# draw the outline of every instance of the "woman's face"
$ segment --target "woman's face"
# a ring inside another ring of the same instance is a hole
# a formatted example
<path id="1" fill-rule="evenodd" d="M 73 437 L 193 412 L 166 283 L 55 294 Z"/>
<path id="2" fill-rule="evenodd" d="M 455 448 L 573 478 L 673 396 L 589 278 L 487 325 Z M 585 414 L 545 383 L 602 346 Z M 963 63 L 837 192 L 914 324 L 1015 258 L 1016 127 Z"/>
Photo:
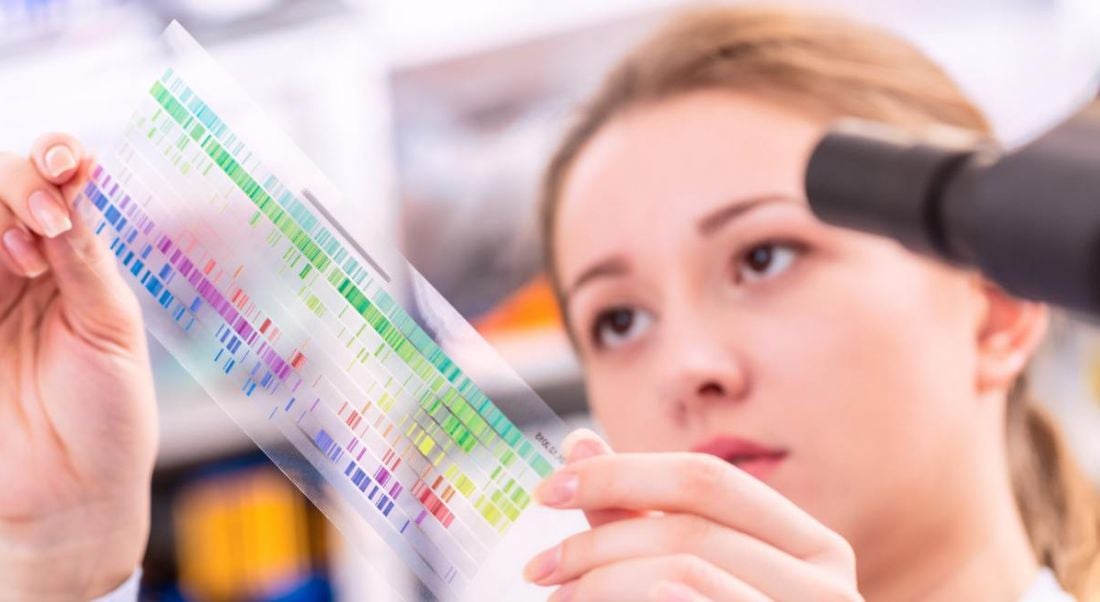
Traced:
<path id="1" fill-rule="evenodd" d="M 977 429 L 989 430 L 992 415 L 976 391 L 977 338 L 985 306 L 975 277 L 928 262 L 886 239 L 830 227 L 813 218 L 803 197 L 802 169 L 827 117 L 795 112 L 758 98 L 722 92 L 698 92 L 629 111 L 604 127 L 583 149 L 564 182 L 554 231 L 558 276 L 566 295 L 566 310 L 582 356 L 592 411 L 617 452 L 695 450 L 718 454 L 762 479 L 857 545 L 901 517 L 912 528 L 928 527 L 912 515 L 923 511 L 930 523 L 950 508 L 952 491 L 963 490 Z"/>

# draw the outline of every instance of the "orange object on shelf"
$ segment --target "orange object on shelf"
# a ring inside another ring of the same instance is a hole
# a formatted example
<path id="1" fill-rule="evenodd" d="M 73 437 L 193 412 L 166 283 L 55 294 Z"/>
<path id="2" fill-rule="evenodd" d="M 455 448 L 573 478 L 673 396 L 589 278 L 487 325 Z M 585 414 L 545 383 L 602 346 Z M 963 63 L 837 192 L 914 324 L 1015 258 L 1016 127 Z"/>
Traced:
<path id="1" fill-rule="evenodd" d="M 549 279 L 544 275 L 540 275 L 507 297 L 493 309 L 475 321 L 474 325 L 482 335 L 491 338 L 496 336 L 554 329 L 562 330 L 561 318 Z"/>
<path id="2" fill-rule="evenodd" d="M 284 477 L 272 468 L 263 467 L 207 479 L 191 484 L 179 495 L 174 511 L 181 589 L 187 594 L 203 600 L 254 600 L 275 597 L 301 583 L 308 575 L 312 563 L 308 516 L 310 509 L 302 496 Z"/>

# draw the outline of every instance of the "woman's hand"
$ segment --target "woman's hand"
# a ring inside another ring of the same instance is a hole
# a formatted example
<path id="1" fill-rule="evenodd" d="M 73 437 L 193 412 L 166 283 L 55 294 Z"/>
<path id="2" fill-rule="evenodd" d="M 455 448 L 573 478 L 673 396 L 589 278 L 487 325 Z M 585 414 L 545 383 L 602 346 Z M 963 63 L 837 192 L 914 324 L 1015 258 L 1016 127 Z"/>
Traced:
<path id="1" fill-rule="evenodd" d="M 30 157 L 0 152 L 0 585 L 0 597 L 13 596 L 17 599 L 88 599 L 107 593 L 122 583 L 140 563 L 148 535 L 150 483 L 156 444 L 156 420 L 152 379 L 138 302 L 117 271 L 114 257 L 81 221 L 71 218 L 71 202 L 85 183 L 89 162 L 77 140 L 61 135 L 46 135 L 36 142 Z"/>
<path id="2" fill-rule="evenodd" d="M 860 600 L 855 581 L 855 558 L 848 543 L 759 480 L 712 456 L 690 453 L 614 454 L 593 434 L 571 437 L 566 446 L 568 463 L 540 485 L 534 497 L 549 507 L 583 509 L 593 527 L 536 556 L 524 570 L 527 578 L 541 585 L 562 585 L 551 598 L 554 602 L 609 601 L 653 601 Z"/>

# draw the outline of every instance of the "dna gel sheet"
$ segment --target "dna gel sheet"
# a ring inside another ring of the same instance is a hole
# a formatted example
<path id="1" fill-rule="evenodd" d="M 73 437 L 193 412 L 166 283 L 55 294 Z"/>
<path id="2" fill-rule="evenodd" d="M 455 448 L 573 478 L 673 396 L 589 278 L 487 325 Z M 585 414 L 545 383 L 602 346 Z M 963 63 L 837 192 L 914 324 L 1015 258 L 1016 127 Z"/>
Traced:
<path id="1" fill-rule="evenodd" d="M 565 425 L 394 249 L 362 248 L 331 220 L 322 204 L 338 195 L 315 167 L 263 118 L 246 96 L 177 23 L 163 34 L 170 53 L 160 78 L 149 82 L 118 142 L 98 157 L 87 186 L 76 201 L 77 211 L 109 246 L 142 303 L 147 328 L 350 540 L 366 527 L 378 534 L 439 600 L 464 599 L 473 591 L 503 591 L 500 584 L 518 581 L 526 554 L 518 555 L 508 544 L 519 523 L 537 521 L 535 532 L 559 534 L 555 513 L 533 505 L 531 491 L 563 461 L 558 450 Z M 283 440 L 265 443 L 245 424 L 272 423 Z M 507 401 L 493 400 L 477 382 L 509 383 Z"/>

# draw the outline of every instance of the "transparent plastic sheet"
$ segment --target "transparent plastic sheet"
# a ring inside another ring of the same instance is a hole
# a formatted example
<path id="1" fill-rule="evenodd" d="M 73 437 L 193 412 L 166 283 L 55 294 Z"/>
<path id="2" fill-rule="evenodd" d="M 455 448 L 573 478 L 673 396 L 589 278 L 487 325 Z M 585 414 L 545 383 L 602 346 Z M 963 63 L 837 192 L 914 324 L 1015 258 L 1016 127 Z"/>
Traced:
<path id="1" fill-rule="evenodd" d="M 380 536 L 437 599 L 520 599 L 533 592 L 521 579 L 521 566 L 532 552 L 577 529 L 580 517 L 535 506 L 530 496 L 536 484 L 562 462 L 559 450 L 566 426 L 439 294 L 392 248 L 361 247 L 334 222 L 321 204 L 339 198 L 334 188 L 177 23 L 163 33 L 168 55 L 163 73 L 147 87 L 117 143 L 100 155 L 87 186 L 76 202 L 77 211 L 111 249 L 141 302 L 148 330 L 353 544 L 366 527 Z M 256 425 L 275 425 L 283 441 L 262 437 Z M 485 391 L 507 391 L 491 398 Z"/>

